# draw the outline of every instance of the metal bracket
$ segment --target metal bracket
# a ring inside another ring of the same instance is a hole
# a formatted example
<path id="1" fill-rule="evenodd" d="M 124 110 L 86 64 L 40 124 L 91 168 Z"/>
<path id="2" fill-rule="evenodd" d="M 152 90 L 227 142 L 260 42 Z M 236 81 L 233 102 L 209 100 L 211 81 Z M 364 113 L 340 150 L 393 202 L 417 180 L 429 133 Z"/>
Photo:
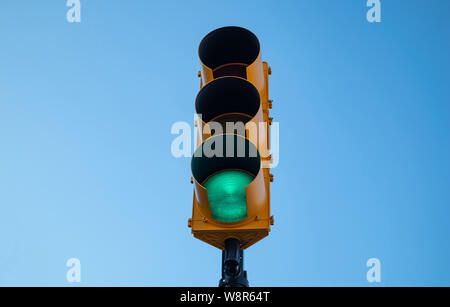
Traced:
<path id="1" fill-rule="evenodd" d="M 222 253 L 222 277 L 219 283 L 219 287 L 250 287 L 247 279 L 247 273 L 244 269 L 244 252 L 240 248 L 240 244 L 239 240 L 232 238 L 225 240 L 225 249 Z"/>

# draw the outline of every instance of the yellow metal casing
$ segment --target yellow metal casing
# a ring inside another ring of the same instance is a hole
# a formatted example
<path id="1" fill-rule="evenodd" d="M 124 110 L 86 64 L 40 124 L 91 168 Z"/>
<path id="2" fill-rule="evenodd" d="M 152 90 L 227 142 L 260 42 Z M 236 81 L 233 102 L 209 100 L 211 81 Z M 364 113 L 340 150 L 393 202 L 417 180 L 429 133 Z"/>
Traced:
<path id="1" fill-rule="evenodd" d="M 251 31 L 240 27 L 234 27 L 230 26 L 217 29 L 209 33 L 202 41 L 199 47 L 199 55 L 201 66 L 200 74 L 202 87 L 217 78 L 224 76 L 235 76 L 245 78 L 254 85 L 259 91 L 263 105 L 264 112 L 268 113 L 268 97 L 269 93 L 268 89 L 268 77 L 270 73 L 270 69 L 267 62 L 263 62 L 259 40 Z M 227 67 L 235 67 L 241 66 L 244 72 L 231 69 L 226 73 L 221 72 Z M 241 62 L 232 62 L 237 60 Z"/>
<path id="2" fill-rule="evenodd" d="M 260 44 L 256 36 L 248 30 L 238 27 L 224 27 L 211 32 L 202 41 L 199 48 L 199 54 L 201 66 L 199 73 L 201 90 L 197 96 L 196 103 L 196 113 L 202 116 L 196 121 L 197 135 L 197 152 L 206 143 L 220 137 L 227 138 L 231 135 L 218 135 L 210 125 L 225 115 L 241 116 L 245 118 L 245 133 L 231 136 L 235 138 L 244 138 L 250 147 L 254 146 L 258 152 L 259 166 L 258 171 L 254 171 L 254 179 L 246 188 L 247 212 L 247 218 L 241 221 L 231 223 L 214 220 L 211 213 L 207 192 L 193 169 L 193 175 L 194 193 L 192 218 L 188 221 L 194 237 L 223 250 L 225 240 L 229 238 L 237 238 L 240 242 L 243 250 L 267 236 L 274 219 L 270 215 L 270 184 L 272 180 L 270 170 L 271 157 L 269 152 L 270 136 L 270 124 L 269 111 L 271 104 L 268 98 L 268 77 L 271 71 L 267 63 L 262 61 Z M 259 131 L 255 134 L 252 128 L 256 126 Z"/>
<path id="3" fill-rule="evenodd" d="M 210 208 L 207 191 L 201 183 L 206 176 L 214 173 L 217 169 L 213 167 L 202 165 L 202 161 L 211 162 L 206 160 L 216 158 L 199 157 L 195 157 L 206 146 L 220 138 L 224 139 L 223 143 L 227 143 L 226 139 L 235 138 L 234 142 L 236 145 L 238 139 L 245 139 L 237 135 L 220 135 L 210 138 L 198 148 L 194 155 L 192 164 L 194 189 L 193 210 L 192 218 L 189 222 L 190 226 L 195 237 L 218 248 L 223 249 L 225 240 L 229 238 L 237 238 L 241 243 L 241 248 L 245 249 L 268 235 L 271 223 L 270 210 L 270 194 L 268 188 L 270 181 L 269 176 L 266 176 L 263 168 L 261 168 L 261 162 L 259 152 L 256 157 L 250 157 L 248 152 L 257 152 L 256 146 L 246 139 L 244 140 L 247 144 L 246 156 L 240 159 L 252 159 L 257 160 L 258 166 L 248 171 L 254 174 L 255 178 L 246 188 L 247 210 L 247 218 L 238 222 L 221 222 L 213 219 Z M 228 158 L 224 156 L 216 159 L 218 160 L 228 160 L 233 169 L 234 158 Z M 202 169 L 203 176 L 198 174 L 198 168 Z M 223 161 L 217 163 L 223 165 Z"/>
<path id="4" fill-rule="evenodd" d="M 256 145 L 263 160 L 263 167 L 268 169 L 271 157 L 269 147 L 268 126 L 268 122 L 264 120 L 262 104 L 258 90 L 250 82 L 245 79 L 237 77 L 221 77 L 210 82 L 201 89 L 196 99 L 195 105 L 197 116 L 197 132 L 199 137 L 198 145 L 199 145 L 217 132 L 212 124 L 220 124 L 221 133 L 232 133 L 239 134 L 249 139 L 252 143 Z M 245 125 L 245 131 L 227 131 L 227 127 L 223 122 L 226 118 L 231 122 L 241 120 Z"/>

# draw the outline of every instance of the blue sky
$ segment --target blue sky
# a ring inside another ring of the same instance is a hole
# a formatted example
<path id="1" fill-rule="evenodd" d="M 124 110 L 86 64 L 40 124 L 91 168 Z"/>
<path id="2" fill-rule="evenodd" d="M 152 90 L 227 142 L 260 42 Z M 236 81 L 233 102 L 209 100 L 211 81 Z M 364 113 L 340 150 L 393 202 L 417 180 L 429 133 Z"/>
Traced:
<path id="1" fill-rule="evenodd" d="M 381 259 L 382 286 L 413 285 L 450 285 L 449 207 L 450 107 L 450 3 L 445 0 L 382 0 L 382 23 L 367 23 L 365 0 L 337 1 L 320 0 L 296 1 L 106 1 L 82 0 L 82 23 L 67 23 L 65 0 L 37 1 L 1 0 L 0 11 L 0 285 L 66 285 L 67 259 L 74 257 L 81 260 L 82 285 L 216 286 L 220 276 L 220 251 L 193 238 L 186 224 L 192 209 L 192 190 L 189 159 L 175 159 L 171 154 L 171 125 L 177 121 L 193 122 L 194 100 L 199 88 L 197 46 L 204 35 L 220 26 L 237 25 L 249 28 L 260 38 L 263 59 L 271 65 L 270 96 L 274 101 L 273 118 L 280 123 L 280 161 L 272 188 L 272 210 L 276 223 L 269 237 L 246 251 L 246 267 L 251 286 L 370 285 L 366 280 L 366 261 L 373 257 Z"/>

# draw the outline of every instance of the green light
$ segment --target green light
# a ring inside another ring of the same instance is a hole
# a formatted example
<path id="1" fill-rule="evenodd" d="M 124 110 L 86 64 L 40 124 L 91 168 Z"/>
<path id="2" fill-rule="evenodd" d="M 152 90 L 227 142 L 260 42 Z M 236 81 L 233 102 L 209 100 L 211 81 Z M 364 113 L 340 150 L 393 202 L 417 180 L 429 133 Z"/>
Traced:
<path id="1" fill-rule="evenodd" d="M 232 170 L 228 170 L 215 174 L 206 180 L 203 185 L 206 188 L 210 205 L 212 215 L 215 220 L 226 222 L 236 222 L 247 218 L 246 187 L 249 184 L 253 181 L 254 177 L 247 173 L 242 171 Z"/>

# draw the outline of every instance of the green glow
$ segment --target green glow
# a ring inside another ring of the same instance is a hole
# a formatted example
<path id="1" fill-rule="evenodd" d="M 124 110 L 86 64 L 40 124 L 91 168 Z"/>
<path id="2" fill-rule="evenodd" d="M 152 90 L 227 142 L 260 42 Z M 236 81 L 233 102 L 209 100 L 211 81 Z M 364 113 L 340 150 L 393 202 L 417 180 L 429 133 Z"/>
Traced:
<path id="1" fill-rule="evenodd" d="M 252 182 L 254 178 L 249 174 L 242 171 L 231 170 L 229 171 L 223 171 L 212 176 L 205 181 L 203 185 L 206 188 L 210 205 L 212 215 L 215 220 L 226 222 L 236 222 L 247 218 L 246 186 Z"/>

